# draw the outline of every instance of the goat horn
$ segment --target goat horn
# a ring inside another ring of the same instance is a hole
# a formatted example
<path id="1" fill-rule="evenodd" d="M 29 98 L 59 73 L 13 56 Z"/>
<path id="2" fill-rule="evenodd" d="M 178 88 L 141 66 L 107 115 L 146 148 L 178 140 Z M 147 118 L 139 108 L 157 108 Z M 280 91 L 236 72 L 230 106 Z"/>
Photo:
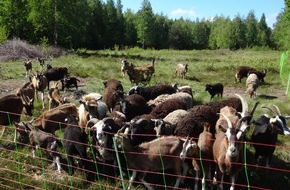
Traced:
<path id="1" fill-rule="evenodd" d="M 273 107 L 275 107 L 279 116 L 281 116 L 282 115 L 279 108 L 277 107 L 279 106 L 273 105 Z"/>
<path id="2" fill-rule="evenodd" d="M 276 110 L 273 109 L 269 107 L 265 106 L 261 107 L 264 108 L 268 109 L 274 113 L 274 114 L 279 115 L 276 111 Z"/>
<path id="3" fill-rule="evenodd" d="M 217 113 L 223 116 L 226 120 L 228 125 L 228 128 L 232 129 L 230 128 L 232 128 L 232 124 L 229 118 L 225 115 L 221 113 Z"/>
<path id="4" fill-rule="evenodd" d="M 255 104 L 250 114 L 252 117 L 254 113 L 259 103 L 260 102 L 255 102 Z"/>
<path id="5" fill-rule="evenodd" d="M 245 117 L 245 116 L 248 111 L 248 105 L 246 100 L 245 102 L 245 100 L 241 95 L 237 94 L 234 95 L 238 96 L 241 101 L 242 105 L 242 111 L 241 116 L 244 117 Z"/>

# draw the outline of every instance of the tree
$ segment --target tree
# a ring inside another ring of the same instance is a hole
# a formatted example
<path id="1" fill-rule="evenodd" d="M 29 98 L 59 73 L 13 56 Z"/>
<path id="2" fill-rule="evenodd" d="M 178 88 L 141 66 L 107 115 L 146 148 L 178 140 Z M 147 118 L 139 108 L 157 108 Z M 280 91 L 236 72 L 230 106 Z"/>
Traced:
<path id="1" fill-rule="evenodd" d="M 198 19 L 194 25 L 192 35 L 193 39 L 194 49 L 204 49 L 208 48 L 209 38 L 210 32 L 210 28 L 206 22 L 205 21 L 201 21 L 201 23 Z"/>
<path id="2" fill-rule="evenodd" d="M 118 42 L 118 37 L 120 37 L 116 35 L 118 28 L 117 10 L 115 5 L 114 0 L 107 0 L 107 2 L 104 7 L 104 12 L 103 19 L 105 27 L 104 40 L 104 44 L 106 49 L 107 48 L 113 49 L 114 47 Z"/>
<path id="3" fill-rule="evenodd" d="M 250 11 L 245 21 L 246 29 L 246 39 L 247 47 L 252 47 L 258 45 L 258 34 L 257 21 L 255 17 L 254 11 Z"/>
<path id="4" fill-rule="evenodd" d="M 271 36 L 271 29 L 267 26 L 265 14 L 263 13 L 260 20 L 258 24 L 258 33 L 259 45 L 262 46 L 270 46 L 271 42 L 270 38 Z"/>
<path id="5" fill-rule="evenodd" d="M 228 48 L 229 48 L 230 44 L 230 38 L 229 38 L 231 30 L 231 21 L 229 17 L 226 18 L 222 16 L 216 16 L 213 21 L 211 25 L 211 28 L 209 38 L 209 46 L 211 49 Z"/>
<path id="6" fill-rule="evenodd" d="M 155 49 L 161 49 L 168 48 L 169 46 L 169 31 L 170 25 L 169 20 L 166 16 L 160 15 L 156 15 L 154 20 L 155 20 L 154 26 L 155 26 L 154 30 L 155 29 L 154 33 L 157 35 L 155 35 L 154 46 Z"/>
<path id="7" fill-rule="evenodd" d="M 240 16 L 241 15 L 237 15 L 233 20 L 231 23 L 231 27 L 229 39 L 230 39 L 229 48 L 233 50 L 236 50 L 241 48 L 245 48 L 246 46 L 246 37 L 245 35 L 246 31 L 246 27 L 244 22 Z"/>
<path id="8" fill-rule="evenodd" d="M 137 31 L 138 41 L 141 45 L 143 49 L 149 47 L 153 47 L 154 45 L 155 36 L 154 29 L 154 25 L 155 21 L 154 20 L 154 16 L 152 8 L 150 3 L 149 0 L 143 0 L 141 10 L 138 11 L 137 16 L 137 22 L 136 27 L 137 25 Z"/>
<path id="9" fill-rule="evenodd" d="M 125 24 L 124 38 L 125 38 L 124 42 L 126 46 L 133 47 L 137 45 L 137 31 L 135 23 L 136 23 L 136 17 L 132 10 L 128 9 L 124 14 Z"/>
<path id="10" fill-rule="evenodd" d="M 169 32 L 169 36 L 170 48 L 177 49 L 193 49 L 194 46 L 193 45 L 192 34 L 193 26 L 192 22 L 188 21 L 184 21 L 182 17 L 181 19 L 177 20 L 174 21 L 171 26 Z"/>

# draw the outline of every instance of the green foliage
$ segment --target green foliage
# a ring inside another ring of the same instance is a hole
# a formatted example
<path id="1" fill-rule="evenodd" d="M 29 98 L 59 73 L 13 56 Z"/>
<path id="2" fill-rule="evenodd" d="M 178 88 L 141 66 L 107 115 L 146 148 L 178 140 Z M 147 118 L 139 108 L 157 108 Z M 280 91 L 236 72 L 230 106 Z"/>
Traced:
<path id="1" fill-rule="evenodd" d="M 3 27 L 0 27 L 0 44 L 5 41 L 6 41 L 8 36 L 7 37 L 7 32 L 5 28 L 6 27 L 1 26 Z"/>

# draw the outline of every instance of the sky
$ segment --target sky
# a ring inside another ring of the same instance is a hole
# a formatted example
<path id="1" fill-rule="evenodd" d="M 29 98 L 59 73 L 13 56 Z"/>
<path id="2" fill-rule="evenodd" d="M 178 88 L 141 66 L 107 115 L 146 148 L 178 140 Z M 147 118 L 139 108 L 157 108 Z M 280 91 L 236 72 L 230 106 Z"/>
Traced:
<path id="1" fill-rule="evenodd" d="M 211 19 L 217 16 L 228 16 L 232 19 L 239 14 L 242 18 L 246 18 L 249 12 L 253 10 L 258 21 L 261 17 L 264 12 L 266 17 L 266 21 L 269 27 L 273 28 L 273 24 L 276 22 L 276 18 L 279 13 L 284 9 L 284 0 L 149 0 L 151 4 L 154 14 L 162 14 L 167 17 L 171 19 L 177 19 L 182 17 L 185 19 L 196 20 L 197 18 L 202 19 Z M 128 9 L 130 9 L 136 13 L 141 8 L 143 0 L 121 0 L 123 7 L 123 13 Z"/>

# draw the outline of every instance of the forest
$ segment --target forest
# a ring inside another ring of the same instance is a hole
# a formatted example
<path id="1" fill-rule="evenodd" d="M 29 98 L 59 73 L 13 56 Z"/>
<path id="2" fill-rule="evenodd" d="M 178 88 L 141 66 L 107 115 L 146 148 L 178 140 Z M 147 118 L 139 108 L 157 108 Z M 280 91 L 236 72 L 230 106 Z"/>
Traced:
<path id="1" fill-rule="evenodd" d="M 135 13 L 130 9 L 122 10 L 122 0 L 84 0 L 80 1 L 70 0 L 64 0 L 60 1 L 52 0 L 2 0 L 0 3 L 0 43 L 10 39 L 16 38 L 27 41 L 32 44 L 55 45 L 72 49 L 84 48 L 96 50 L 103 49 L 122 49 L 134 47 L 139 47 L 145 49 L 175 49 L 179 50 L 220 49 L 228 49 L 233 50 L 249 48 L 268 48 L 276 50 L 283 50 L 288 49 L 290 40 L 288 40 L 290 31 L 289 14 L 290 0 L 285 0 L 285 7 L 277 17 L 276 23 L 272 26 L 267 26 L 266 19 L 264 13 L 260 18 L 256 18 L 254 10 L 249 11 L 247 16 L 237 14 L 232 20 L 227 15 L 217 15 L 211 20 L 203 18 L 199 18 L 194 21 L 182 18 L 173 20 L 162 14 L 155 14 L 149 0 L 144 0 L 140 6 L 140 9 Z"/>

